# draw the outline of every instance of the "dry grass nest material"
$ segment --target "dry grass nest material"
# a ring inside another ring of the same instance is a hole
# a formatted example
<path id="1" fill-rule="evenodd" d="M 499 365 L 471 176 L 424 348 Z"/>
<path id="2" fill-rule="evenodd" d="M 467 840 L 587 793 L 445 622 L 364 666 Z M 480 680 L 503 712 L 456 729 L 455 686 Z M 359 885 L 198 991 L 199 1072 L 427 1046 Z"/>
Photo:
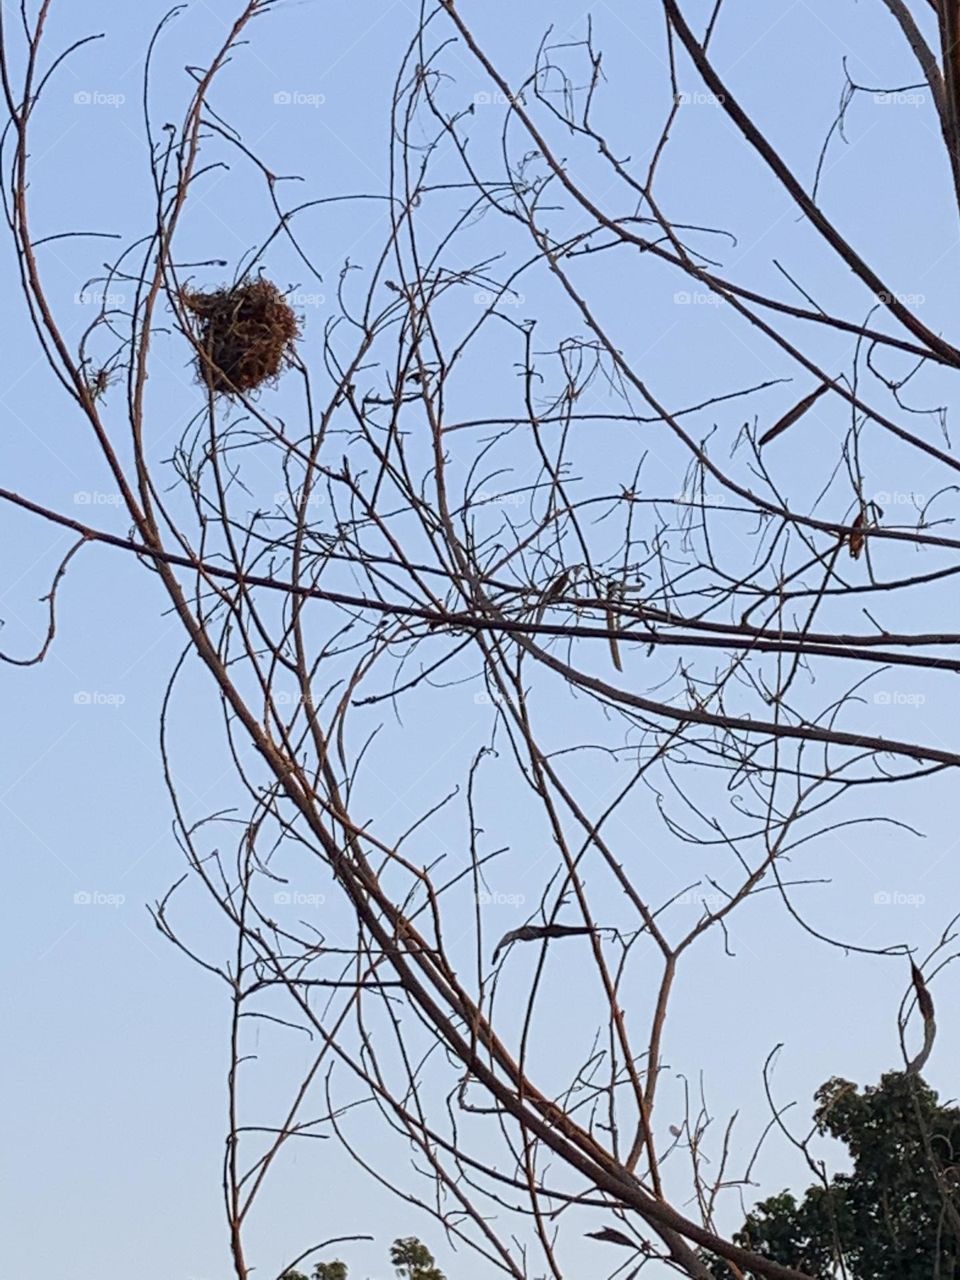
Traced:
<path id="1" fill-rule="evenodd" d="M 292 361 L 295 341 L 300 337 L 300 321 L 276 285 L 264 279 L 212 291 L 182 291 L 181 302 L 197 319 L 199 328 L 196 367 L 199 381 L 214 392 L 230 396 L 252 391 L 266 384 L 273 384 Z"/>

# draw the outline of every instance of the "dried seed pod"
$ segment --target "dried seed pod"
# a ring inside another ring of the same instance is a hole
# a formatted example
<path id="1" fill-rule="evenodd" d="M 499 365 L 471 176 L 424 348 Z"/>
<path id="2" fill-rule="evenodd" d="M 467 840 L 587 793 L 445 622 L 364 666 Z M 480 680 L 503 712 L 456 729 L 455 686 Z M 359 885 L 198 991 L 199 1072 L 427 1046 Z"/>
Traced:
<path id="1" fill-rule="evenodd" d="M 859 558 L 865 543 L 865 538 L 862 531 L 866 522 L 865 512 L 862 508 L 860 512 L 853 523 L 852 530 L 849 536 L 849 548 L 850 554 L 853 559 Z"/>

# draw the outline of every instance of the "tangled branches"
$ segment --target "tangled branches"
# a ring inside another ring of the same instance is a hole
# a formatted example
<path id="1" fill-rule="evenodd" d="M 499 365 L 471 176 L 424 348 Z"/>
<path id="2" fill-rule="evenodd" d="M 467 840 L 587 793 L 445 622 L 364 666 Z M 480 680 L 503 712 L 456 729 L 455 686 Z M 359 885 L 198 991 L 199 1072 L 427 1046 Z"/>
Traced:
<path id="1" fill-rule="evenodd" d="M 670 67 L 645 167 L 619 157 L 592 28 L 577 40 L 541 44 L 525 83 L 512 85 L 474 30 L 466 3 L 425 6 L 400 66 L 390 108 L 389 191 L 349 202 L 382 238 L 366 269 L 344 260 L 324 331 L 299 319 L 293 271 L 324 279 L 310 244 L 341 196 L 284 204 L 284 183 L 212 105 L 220 73 L 268 2 L 251 0 L 195 82 L 182 124 L 148 132 L 157 196 L 155 222 L 105 269 L 103 296 L 125 284 L 131 305 L 103 308 L 78 345 L 67 340 L 47 290 L 32 230 L 28 135 L 42 100 L 39 52 L 50 0 L 28 34 L 26 69 L 8 101 L 6 209 L 37 339 L 114 480 L 130 531 L 89 525 L 7 489 L 3 500 L 145 565 L 182 627 L 188 652 L 172 680 L 161 725 L 164 762 L 188 876 L 234 939 L 226 962 L 177 926 L 173 890 L 155 906 L 159 930 L 224 983 L 233 1012 L 230 1118 L 224 1184 L 236 1276 L 247 1278 L 244 1226 L 271 1167 L 289 1143 L 332 1132 L 374 1178 L 391 1184 L 371 1131 L 417 1159 L 407 1195 L 508 1276 L 564 1275 L 565 1233 L 628 1249 L 636 1270 L 655 1259 L 696 1280 L 720 1257 L 733 1275 L 798 1280 L 799 1273 L 734 1244 L 717 1224 L 720 1193 L 734 1185 L 727 1139 L 709 1173 L 703 1148 L 709 1117 L 667 1073 L 668 1016 L 688 958 L 714 943 L 728 956 L 741 909 L 761 898 L 825 944 L 886 957 L 906 948 L 831 935 L 808 920 L 800 891 L 823 877 L 789 871 L 807 851 L 879 823 L 909 829 L 867 806 L 893 784 L 934 780 L 960 763 L 952 723 L 876 713 L 923 682 L 949 689 L 960 668 L 954 619 L 942 620 L 942 591 L 957 575 L 957 461 L 925 401 L 960 365 L 960 350 L 917 316 L 813 201 L 715 67 L 710 45 L 722 6 L 698 38 L 673 0 L 664 0 Z M 679 50 L 843 276 L 864 292 L 817 301 L 783 270 L 759 285 L 730 278 L 713 256 L 735 241 L 726 229 L 668 217 L 659 184 L 682 102 Z M 170 738 L 182 673 L 195 661 L 204 667 L 221 712 L 226 756 L 245 816 L 191 813 L 178 785 Z M 202 239 L 221 266 L 214 227 L 191 222 L 202 175 L 230 162 L 260 189 L 253 252 L 227 287 L 187 286 L 179 245 Z M 244 1043 L 252 1024 L 309 1037 L 311 1065 L 270 1127 L 241 1123 Z M 709 359 L 705 324 L 721 314 L 767 352 L 758 375 L 737 383 Z M 683 378 L 660 386 L 648 352 L 676 330 Z M 160 353 L 192 363 L 210 395 L 153 377 Z M 163 394 L 184 408 L 176 449 L 159 451 L 151 424 L 173 416 Z M 485 86 L 467 101 L 448 63 L 456 58 Z M 653 318 L 655 298 L 686 311 L 669 327 Z M 665 1088 L 684 1124 L 663 1124 Z"/>

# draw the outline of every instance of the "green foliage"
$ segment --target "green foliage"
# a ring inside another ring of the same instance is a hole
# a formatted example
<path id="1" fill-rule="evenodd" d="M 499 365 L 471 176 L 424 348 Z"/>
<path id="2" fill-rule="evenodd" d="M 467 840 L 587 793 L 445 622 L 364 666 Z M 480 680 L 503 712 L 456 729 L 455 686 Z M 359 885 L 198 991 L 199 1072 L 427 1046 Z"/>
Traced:
<path id="1" fill-rule="evenodd" d="M 331 1262 L 320 1262 L 316 1264 L 310 1280 L 347 1280 L 348 1269 L 345 1263 L 338 1259 Z M 306 1276 L 296 1270 L 291 1270 L 284 1273 L 282 1280 L 309 1280 Z"/>
<path id="2" fill-rule="evenodd" d="M 423 1243 L 414 1237 L 395 1240 L 391 1248 L 390 1257 L 400 1280 L 446 1280 L 442 1272 L 436 1267 L 434 1257 Z"/>
<path id="3" fill-rule="evenodd" d="M 835 1175 L 828 1185 L 811 1186 L 800 1203 L 787 1191 L 755 1206 L 734 1242 L 820 1280 L 846 1275 L 849 1280 L 960 1280 L 960 1108 L 940 1105 L 936 1093 L 916 1077 L 897 1072 L 883 1076 L 879 1085 L 860 1090 L 848 1081 L 833 1078 L 817 1091 L 816 1125 L 820 1134 L 830 1134 L 845 1143 L 854 1162 L 852 1173 Z M 715 1277 L 729 1280 L 730 1271 L 718 1260 L 711 1263 Z"/>
<path id="4" fill-rule="evenodd" d="M 328 1263 L 318 1263 L 315 1268 L 313 1280 L 347 1280 L 348 1269 L 346 1264 L 338 1259 Z"/>
<path id="5" fill-rule="evenodd" d="M 445 1280 L 444 1276 L 435 1263 L 435 1259 L 427 1247 L 416 1237 L 396 1239 L 390 1249 L 390 1259 L 400 1280 Z M 338 1259 L 331 1262 L 320 1262 L 316 1264 L 310 1280 L 348 1280 L 348 1269 L 345 1263 Z M 291 1269 L 284 1274 L 281 1280 L 309 1280 L 301 1273 Z"/>

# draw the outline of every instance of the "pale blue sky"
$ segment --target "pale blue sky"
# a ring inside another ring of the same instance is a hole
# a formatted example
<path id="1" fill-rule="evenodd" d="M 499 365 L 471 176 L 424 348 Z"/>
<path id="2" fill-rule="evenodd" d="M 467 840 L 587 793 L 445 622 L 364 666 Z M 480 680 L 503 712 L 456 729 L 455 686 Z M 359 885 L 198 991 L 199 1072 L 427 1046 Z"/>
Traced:
<path id="1" fill-rule="evenodd" d="M 145 909 L 182 873 L 156 747 L 160 697 L 183 640 L 151 576 L 121 553 L 95 548 L 74 562 L 61 593 L 58 639 L 44 665 L 24 670 L 0 665 L 0 696 L 9 728 L 0 744 L 0 843 L 9 867 L 3 904 L 4 996 L 4 1273 L 26 1280 L 97 1280 L 131 1273 L 139 1280 L 229 1280 L 219 1181 L 224 1128 L 227 1007 L 218 988 L 161 941 Z M 709 940 L 678 990 L 667 1062 L 695 1083 L 701 1070 L 715 1115 L 741 1110 L 745 1151 L 766 1121 L 758 1069 L 774 1043 L 785 1041 L 776 1079 L 780 1099 L 797 1098 L 805 1118 L 813 1090 L 833 1073 L 867 1083 L 898 1063 L 895 1016 L 906 978 L 904 962 L 840 956 L 800 933 L 781 910 L 744 910 L 730 960 L 720 963 L 719 940 Z M 414 27 L 417 6 L 404 0 L 288 0 L 254 26 L 212 100 L 276 174 L 301 173 L 303 199 L 386 189 L 387 108 L 398 61 Z M 165 3 L 54 0 L 47 55 L 92 30 L 108 32 L 59 71 L 36 123 L 33 149 L 36 234 L 99 228 L 133 238 L 149 227 L 151 193 L 139 99 L 144 48 Z M 855 105 L 825 172 L 823 204 L 897 291 L 924 295 L 918 311 L 929 326 L 954 338 L 958 235 L 930 103 L 864 101 Z M 860 83 L 899 86 L 917 77 L 883 6 L 875 0 L 821 0 L 772 6 L 768 0 L 727 0 L 713 50 L 718 64 L 806 183 L 842 90 L 841 56 Z M 806 901 L 812 923 L 858 944 L 931 946 L 958 903 L 953 786 L 943 777 L 885 798 L 890 813 L 925 830 L 924 841 L 890 828 L 826 839 L 805 853 L 800 875 L 834 880 Z M 804 268 L 804 285 L 857 319 L 868 304 L 743 149 L 721 111 L 694 99 L 682 114 L 662 175 L 674 218 L 728 227 L 740 243 L 713 247 L 729 276 L 782 292 L 771 258 Z M 0 255 L 5 317 L 0 429 L 1 484 L 100 526 L 126 531 L 108 480 L 69 406 L 39 359 L 18 298 L 9 244 Z M 612 259 L 592 266 L 598 306 L 661 399 L 674 407 L 792 372 L 781 357 L 741 326 L 717 324 L 713 306 L 670 306 L 683 280 L 654 265 L 635 292 Z M 468 1254 L 453 1255 L 435 1224 L 373 1188 L 332 1140 L 285 1164 L 251 1230 L 251 1253 L 262 1277 L 311 1240 L 356 1231 L 378 1239 L 343 1252 L 358 1277 L 385 1275 L 384 1251 L 395 1234 L 421 1233 L 452 1280 L 477 1280 L 490 1272 Z M 597 109 L 619 153 L 642 157 L 666 110 L 661 18 L 631 0 L 610 0 L 590 8 L 607 78 Z M 70 539 L 40 523 L 0 507 L 0 648 L 19 657 L 35 648 L 50 574 Z M 343 260 L 369 266 L 384 234 L 381 207 L 333 204 L 303 225 L 324 283 L 313 281 L 278 247 L 267 269 L 305 294 L 305 353 L 315 353 Z M 190 669 L 179 695 L 175 762 L 195 814 L 239 801 L 206 678 Z M 544 27 L 579 35 L 587 9 L 577 1 L 457 0 L 512 84 L 528 71 Z M 233 266 L 266 225 L 262 189 L 238 174 L 199 186 L 187 243 L 199 258 L 221 254 Z M 161 42 L 154 79 L 155 122 L 180 117 L 191 85 L 182 68 L 207 58 L 240 8 L 234 0 L 189 3 Z M 878 732 L 949 741 L 955 720 L 951 688 L 914 681 L 881 687 L 925 702 L 867 703 L 863 722 Z M 96 311 L 78 292 L 110 253 L 108 243 L 61 241 L 41 251 L 65 330 L 75 338 Z M 151 429 L 159 457 L 198 403 L 185 346 L 158 344 Z M 483 715 L 464 691 L 407 711 L 405 786 L 435 750 L 436 707 Z M 756 1170 L 765 1193 L 807 1182 L 796 1158 L 774 1142 Z M 950 1096 L 960 1037 L 946 1015 L 927 1077 Z M 892 450 L 871 475 L 876 493 L 923 486 Z M 488 87 L 465 51 L 445 59 L 463 104 Z M 797 384 L 764 392 L 749 408 L 774 420 L 797 396 Z M 438 791 L 458 776 L 473 742 L 462 742 L 430 781 Z M 602 201 L 610 180 L 583 158 L 582 181 Z M 922 399 L 953 403 L 945 376 L 929 375 Z M 731 440 L 745 415 L 737 404 L 713 419 Z M 614 1261 L 593 1247 L 576 1258 L 585 1276 Z M 268 1098 L 289 1077 L 274 1065 L 255 1085 Z M 205 931 L 209 912 L 200 902 L 184 906 L 186 926 Z M 520 923 L 515 906 L 499 904 L 491 935 Z M 798 484 L 814 472 L 814 449 L 797 457 Z M 881 892 L 923 898 L 918 905 L 874 903 Z M 680 86 L 694 95 L 703 87 L 683 60 Z M 835 362 L 839 345 L 825 335 L 810 345 Z M 700 24 L 712 5 L 687 0 L 688 19 Z M 935 994 L 946 1010 L 956 987 L 949 973 Z M 529 305 L 552 300 L 542 281 L 530 286 Z M 674 866 L 663 862 L 663 892 L 675 889 Z M 558 741 L 577 713 L 557 712 Z M 513 871 L 494 887 L 523 892 Z M 403 1154 L 390 1150 L 396 1178 L 402 1179 Z M 456 839 L 455 823 L 430 839 Z"/>

